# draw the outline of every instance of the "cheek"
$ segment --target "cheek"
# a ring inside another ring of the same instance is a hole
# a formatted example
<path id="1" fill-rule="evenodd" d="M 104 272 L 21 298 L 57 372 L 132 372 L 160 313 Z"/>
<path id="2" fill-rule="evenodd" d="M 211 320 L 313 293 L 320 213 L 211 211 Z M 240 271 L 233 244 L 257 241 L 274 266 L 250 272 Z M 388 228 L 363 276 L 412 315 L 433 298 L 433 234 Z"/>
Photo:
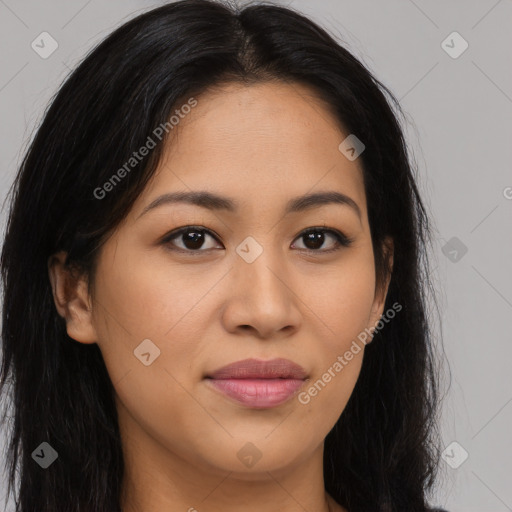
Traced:
<path id="1" fill-rule="evenodd" d="M 193 397 L 194 391 L 191 381 L 198 370 L 193 366 L 202 347 L 193 341 L 200 339 L 197 319 L 201 312 L 201 304 L 197 302 L 215 282 L 215 278 L 198 281 L 199 291 L 189 279 L 175 279 L 167 267 L 166 278 L 161 268 L 147 264 L 133 265 L 120 261 L 115 265 L 105 265 L 97 275 L 97 304 L 101 303 L 95 314 L 95 325 L 103 358 L 115 390 L 119 408 L 125 411 L 123 417 L 125 422 L 133 420 L 156 439 L 164 443 L 173 440 L 175 448 L 188 446 L 189 440 L 186 433 L 195 432 L 198 425 L 204 424 L 207 414 Z"/>
<path id="2" fill-rule="evenodd" d="M 320 363 L 305 392 L 297 397 L 299 401 L 304 407 L 309 408 L 307 416 L 313 423 L 316 414 L 322 415 L 328 424 L 334 424 L 345 407 L 352 393 L 360 373 L 364 354 L 365 342 L 369 340 L 368 334 L 369 322 L 374 296 L 375 281 L 373 263 L 373 253 L 360 254 L 342 270 L 338 269 L 332 275 L 318 280 L 317 294 L 308 294 L 309 306 L 319 316 L 314 321 L 318 329 L 316 341 L 317 347 L 315 351 Z"/>
<path id="3" fill-rule="evenodd" d="M 142 261 L 136 264 L 119 258 L 119 249 L 115 264 L 110 263 L 98 268 L 96 294 L 95 328 L 98 334 L 98 341 L 108 372 L 121 401 L 131 414 L 139 416 L 142 424 L 149 418 L 161 418 L 162 425 L 172 420 L 176 436 L 181 428 L 190 429 L 190 425 L 181 425 L 172 418 L 170 411 L 179 410 L 186 413 L 182 416 L 183 421 L 190 416 L 200 418 L 191 408 L 195 404 L 190 395 L 195 381 L 200 380 L 202 368 L 197 362 L 208 356 L 201 353 L 206 349 L 200 342 L 209 324 L 207 320 L 211 311 L 206 312 L 205 308 L 211 307 L 207 295 L 217 282 L 221 286 L 222 273 L 183 272 L 183 267 L 164 265 Z M 145 366 L 144 359 L 151 364 Z"/>
<path id="4" fill-rule="evenodd" d="M 318 316 L 317 322 L 325 326 L 321 327 L 326 348 L 332 358 L 332 350 L 343 353 L 350 345 L 354 339 L 368 327 L 375 293 L 375 281 L 373 263 L 366 254 L 361 254 L 360 257 L 354 257 L 341 268 L 327 275 L 319 276 L 315 287 L 310 286 L 309 291 L 304 290 L 305 302 Z M 316 290 L 313 294 L 312 290 Z"/>
<path id="5" fill-rule="evenodd" d="M 201 310 L 201 299 L 218 280 L 218 276 L 196 271 L 186 272 L 182 265 L 162 264 L 162 258 L 152 258 L 139 253 L 126 257 L 121 257 L 121 244 L 114 259 L 111 249 L 104 254 L 102 266 L 98 270 L 95 302 L 98 306 L 95 321 L 99 333 L 100 341 L 115 343 L 121 336 L 134 349 L 136 345 L 146 338 L 162 341 L 174 336 L 174 332 L 179 332 L 178 344 L 187 337 L 186 326 L 190 324 L 190 319 Z"/>

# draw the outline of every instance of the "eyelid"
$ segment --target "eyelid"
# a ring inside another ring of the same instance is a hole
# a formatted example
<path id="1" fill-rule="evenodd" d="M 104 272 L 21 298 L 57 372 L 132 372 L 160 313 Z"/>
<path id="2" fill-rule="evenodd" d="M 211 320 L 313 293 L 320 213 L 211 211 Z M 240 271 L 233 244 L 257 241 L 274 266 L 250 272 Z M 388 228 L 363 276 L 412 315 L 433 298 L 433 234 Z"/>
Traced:
<path id="1" fill-rule="evenodd" d="M 340 230 L 324 226 L 314 226 L 304 229 L 297 234 L 293 240 L 295 240 L 311 232 L 323 232 L 333 235 L 336 240 L 337 244 L 336 248 L 326 250 L 304 249 L 299 249 L 300 251 L 315 254 L 322 254 L 331 253 L 344 248 L 348 247 L 356 240 L 347 236 Z M 187 231 L 192 230 L 196 230 L 207 234 L 213 237 L 219 242 L 219 235 L 209 228 L 203 226 L 193 225 L 186 225 L 175 229 L 165 235 L 161 240 L 161 244 L 166 245 L 171 245 L 171 241 L 178 237 Z M 183 249 L 178 247 L 172 246 L 171 250 L 183 253 L 196 255 L 202 253 L 208 252 L 216 249 L 205 249 L 191 250 Z"/>

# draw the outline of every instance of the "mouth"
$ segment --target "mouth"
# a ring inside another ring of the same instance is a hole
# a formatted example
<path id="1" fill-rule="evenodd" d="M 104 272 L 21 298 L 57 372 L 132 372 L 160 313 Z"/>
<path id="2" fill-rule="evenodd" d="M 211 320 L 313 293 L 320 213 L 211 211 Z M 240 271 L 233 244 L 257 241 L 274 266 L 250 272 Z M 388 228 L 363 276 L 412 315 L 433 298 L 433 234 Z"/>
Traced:
<path id="1" fill-rule="evenodd" d="M 287 401 L 295 395 L 308 378 L 307 372 L 299 365 L 287 359 L 279 358 L 267 361 L 255 359 L 248 359 L 227 365 L 205 376 L 206 383 L 215 390 L 245 406 L 253 408 L 266 408 L 275 407 Z"/>

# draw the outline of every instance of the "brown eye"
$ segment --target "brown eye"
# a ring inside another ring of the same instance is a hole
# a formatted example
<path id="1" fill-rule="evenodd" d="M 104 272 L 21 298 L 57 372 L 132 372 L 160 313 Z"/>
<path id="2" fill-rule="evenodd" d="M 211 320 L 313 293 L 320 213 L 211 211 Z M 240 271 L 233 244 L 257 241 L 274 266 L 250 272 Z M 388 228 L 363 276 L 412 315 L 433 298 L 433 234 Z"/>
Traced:
<path id="1" fill-rule="evenodd" d="M 174 246 L 178 250 L 189 252 L 203 252 L 211 249 L 215 247 L 208 247 L 204 248 L 205 241 L 208 237 L 215 238 L 209 230 L 189 226 L 175 231 L 164 239 L 162 243 Z M 176 246 L 175 239 L 183 245 L 180 246 Z"/>
<path id="2" fill-rule="evenodd" d="M 354 241 L 348 238 L 344 235 L 336 230 L 321 228 L 310 228 L 302 233 L 298 238 L 303 240 L 305 246 L 304 250 L 323 253 L 335 251 L 342 247 L 347 247 Z M 331 244 L 331 248 L 321 249 L 329 238 L 334 239 L 335 244 Z"/>

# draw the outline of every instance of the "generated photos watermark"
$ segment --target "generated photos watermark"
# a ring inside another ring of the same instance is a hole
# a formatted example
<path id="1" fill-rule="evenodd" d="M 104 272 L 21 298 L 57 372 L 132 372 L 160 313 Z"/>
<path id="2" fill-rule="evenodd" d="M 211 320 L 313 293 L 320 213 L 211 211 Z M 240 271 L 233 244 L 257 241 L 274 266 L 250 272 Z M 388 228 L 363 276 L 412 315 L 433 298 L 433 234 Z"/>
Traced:
<path id="1" fill-rule="evenodd" d="M 382 329 L 390 320 L 394 318 L 397 312 L 401 311 L 402 305 L 396 302 L 385 312 L 375 326 L 367 328 L 357 336 L 357 340 L 353 340 L 349 350 L 346 351 L 343 355 L 339 355 L 336 360 L 318 380 L 306 390 L 298 394 L 298 400 L 301 404 L 305 405 L 310 402 L 312 397 L 316 396 L 323 388 L 347 366 L 354 356 L 358 354 L 371 338 L 375 332 Z M 358 344 L 358 339 L 361 345 Z"/>
<path id="2" fill-rule="evenodd" d="M 156 147 L 157 143 L 150 134 L 143 146 L 141 146 L 138 150 L 133 152 L 131 157 L 114 173 L 110 179 L 105 182 L 102 186 L 94 189 L 93 194 L 95 198 L 100 200 L 106 197 L 107 193 L 113 190 L 116 185 L 142 161 L 144 157 L 148 155 L 150 151 Z M 175 110 L 175 114 L 170 117 L 169 121 L 162 123 L 153 130 L 152 135 L 160 141 L 162 140 L 163 136 L 179 124 L 180 120 L 190 113 L 192 108 L 198 105 L 196 98 L 191 97 L 187 102 L 178 109 Z"/>

